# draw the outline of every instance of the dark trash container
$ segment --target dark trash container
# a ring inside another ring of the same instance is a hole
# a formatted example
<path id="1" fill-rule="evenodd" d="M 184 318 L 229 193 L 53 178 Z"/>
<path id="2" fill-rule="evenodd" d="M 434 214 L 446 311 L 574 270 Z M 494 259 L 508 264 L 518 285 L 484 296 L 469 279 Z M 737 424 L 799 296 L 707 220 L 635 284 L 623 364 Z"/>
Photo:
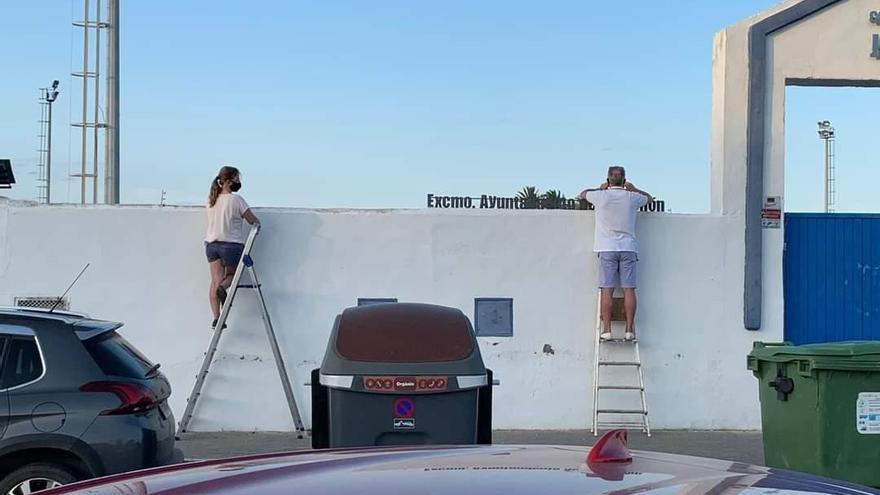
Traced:
<path id="1" fill-rule="evenodd" d="M 405 303 L 385 303 L 349 308 L 336 318 L 321 367 L 312 372 L 312 447 L 317 448 L 435 444 L 491 444 L 492 372 L 485 368 L 470 321 L 460 310 L 436 305 Z"/>
<path id="2" fill-rule="evenodd" d="M 799 471 L 880 488 L 880 342 L 866 341 L 800 345 L 756 343 L 748 358 L 748 367 L 760 381 L 759 391 L 762 413 L 762 427 L 766 465 Z"/>

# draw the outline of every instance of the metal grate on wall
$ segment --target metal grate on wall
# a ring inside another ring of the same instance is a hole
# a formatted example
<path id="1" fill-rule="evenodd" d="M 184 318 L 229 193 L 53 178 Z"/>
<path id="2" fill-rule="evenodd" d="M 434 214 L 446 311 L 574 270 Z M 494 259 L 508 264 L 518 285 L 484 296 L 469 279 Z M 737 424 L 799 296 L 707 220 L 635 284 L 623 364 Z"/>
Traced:
<path id="1" fill-rule="evenodd" d="M 513 298 L 475 298 L 474 318 L 475 332 L 478 337 L 513 337 Z"/>
<path id="2" fill-rule="evenodd" d="M 70 301 L 67 297 L 61 299 L 59 303 L 59 297 L 43 296 L 30 296 L 26 297 L 14 297 L 14 306 L 21 307 L 43 309 L 49 310 L 54 307 L 58 310 L 66 311 L 70 309 Z"/>

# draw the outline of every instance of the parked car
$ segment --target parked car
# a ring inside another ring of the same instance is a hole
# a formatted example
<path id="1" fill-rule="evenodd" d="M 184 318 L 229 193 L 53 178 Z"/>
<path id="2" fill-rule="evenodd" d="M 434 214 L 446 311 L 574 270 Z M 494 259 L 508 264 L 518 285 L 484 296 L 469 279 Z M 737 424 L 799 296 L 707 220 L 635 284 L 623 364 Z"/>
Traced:
<path id="1" fill-rule="evenodd" d="M 172 388 L 159 369 L 118 333 L 121 323 L 95 320 L 80 314 L 14 308 L 0 310 L 0 494 L 24 494 L 98 476 L 163 465 L 183 459 L 175 445 L 173 416 L 167 403 Z"/>
<path id="2" fill-rule="evenodd" d="M 283 494 L 385 495 L 392 494 L 484 495 L 489 494 L 520 495 L 612 495 L 672 494 L 707 495 L 729 493 L 748 495 L 791 495 L 803 493 L 846 495 L 878 495 L 880 491 L 802 474 L 724 461 L 649 452 L 631 454 L 626 447 L 624 430 L 608 432 L 593 448 L 565 446 L 508 446 L 406 447 L 371 449 L 323 450 L 261 455 L 225 460 L 215 460 L 172 466 L 88 481 L 61 488 L 51 494 L 109 495 L 130 494 L 227 494 L 258 493 L 262 495 Z"/>

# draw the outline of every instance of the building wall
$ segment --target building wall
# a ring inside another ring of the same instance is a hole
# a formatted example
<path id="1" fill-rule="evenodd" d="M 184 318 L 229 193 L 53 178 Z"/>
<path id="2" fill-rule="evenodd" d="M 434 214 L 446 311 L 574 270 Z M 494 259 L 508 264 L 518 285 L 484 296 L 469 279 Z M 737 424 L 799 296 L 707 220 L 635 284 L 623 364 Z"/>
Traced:
<path id="1" fill-rule="evenodd" d="M 744 210 L 746 178 L 747 140 L 747 124 L 749 101 L 749 31 L 751 26 L 800 2 L 800 0 L 787 0 L 771 8 L 716 33 L 713 44 L 713 82 L 711 164 L 711 212 L 717 214 L 741 214 Z"/>
<path id="2" fill-rule="evenodd" d="M 428 302 L 458 307 L 472 318 L 475 297 L 510 297 L 514 299 L 514 337 L 479 339 L 483 356 L 502 383 L 496 390 L 495 423 L 496 428 L 553 429 L 586 428 L 590 420 L 596 268 L 591 246 L 594 213 L 574 211 L 389 211 L 256 209 L 265 226 L 253 255 L 307 426 L 309 421 L 308 373 L 320 363 L 334 316 L 361 297 L 395 297 L 402 301 Z M 122 333 L 154 360 L 159 362 L 175 388 L 170 404 L 179 418 L 211 334 L 207 300 L 208 272 L 202 246 L 203 211 L 187 208 L 37 206 L 0 202 L 0 304 L 11 304 L 16 295 L 59 295 L 86 262 L 92 265 L 71 293 L 72 308 L 103 318 L 126 322 Z M 781 341 L 782 326 L 767 326 L 760 333 L 742 330 L 742 222 L 737 216 L 642 214 L 639 229 L 641 240 L 639 328 L 652 422 L 656 428 L 758 428 L 757 382 L 744 367 L 753 340 Z M 288 430 L 292 428 L 253 296 L 243 292 L 236 304 L 192 428 L 196 430 Z M 766 306 L 766 313 L 782 317 L 781 299 Z"/>

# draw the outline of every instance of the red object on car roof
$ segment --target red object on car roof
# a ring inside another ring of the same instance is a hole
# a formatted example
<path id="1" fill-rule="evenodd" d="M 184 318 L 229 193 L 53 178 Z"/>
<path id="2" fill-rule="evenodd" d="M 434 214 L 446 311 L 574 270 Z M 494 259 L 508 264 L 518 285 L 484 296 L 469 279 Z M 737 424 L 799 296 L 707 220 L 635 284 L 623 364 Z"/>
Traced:
<path id="1" fill-rule="evenodd" d="M 602 436 L 590 450 L 587 459 L 587 463 L 629 462 L 633 459 L 628 447 L 628 439 L 626 430 L 619 429 L 609 431 Z"/>

